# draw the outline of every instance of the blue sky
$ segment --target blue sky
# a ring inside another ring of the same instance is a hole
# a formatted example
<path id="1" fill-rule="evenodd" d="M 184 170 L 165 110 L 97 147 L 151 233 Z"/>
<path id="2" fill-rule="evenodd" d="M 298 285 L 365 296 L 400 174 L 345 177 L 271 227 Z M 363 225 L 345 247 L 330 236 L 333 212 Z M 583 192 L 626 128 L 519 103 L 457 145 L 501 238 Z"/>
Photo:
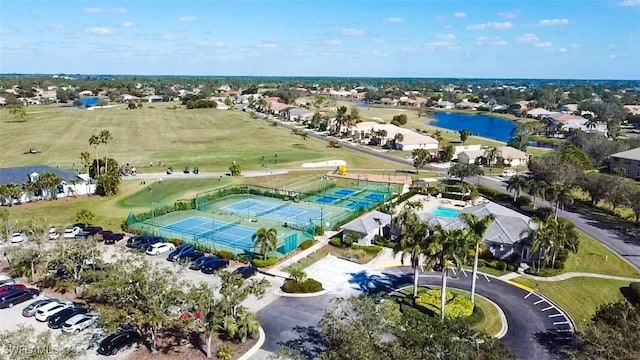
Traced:
<path id="1" fill-rule="evenodd" d="M 131 0 L 127 1 L 67 0 L 55 1 L 3 0 L 0 4 L 0 72 L 116 74 L 318 76 L 463 77 L 617 79 L 640 79 L 640 0 L 572 1 L 568 0 L 504 1 L 440 1 L 314 0 L 249 1 Z"/>

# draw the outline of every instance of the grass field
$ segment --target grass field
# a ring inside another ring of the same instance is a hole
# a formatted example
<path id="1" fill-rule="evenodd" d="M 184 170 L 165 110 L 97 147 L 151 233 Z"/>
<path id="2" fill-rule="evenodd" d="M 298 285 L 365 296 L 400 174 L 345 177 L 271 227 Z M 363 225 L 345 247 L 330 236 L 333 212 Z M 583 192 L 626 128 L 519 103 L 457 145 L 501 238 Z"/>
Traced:
<path id="1" fill-rule="evenodd" d="M 568 313 L 574 321 L 579 329 L 585 325 L 591 318 L 599 306 L 607 303 L 616 302 L 624 299 L 620 289 L 629 285 L 629 282 L 590 278 L 574 278 L 567 280 L 556 282 L 537 282 L 533 280 L 520 277 L 513 280 L 514 281 L 530 287 L 538 289 L 541 293 L 548 297 Z"/>
<path id="2" fill-rule="evenodd" d="M 378 255 L 374 253 L 368 253 L 363 250 L 357 250 L 346 248 L 341 248 L 328 244 L 327 244 L 299 261 L 285 268 L 284 271 L 288 271 L 291 267 L 298 266 L 302 269 L 305 269 L 329 254 L 333 255 L 337 257 L 348 258 L 360 264 L 366 264 Z"/>
<path id="3" fill-rule="evenodd" d="M 637 270 L 627 263 L 614 253 L 599 242 L 582 232 L 579 232 L 580 242 L 579 248 L 577 254 L 570 254 L 565 263 L 565 267 L 563 272 L 584 272 L 629 277 L 638 277 L 640 280 L 640 274 Z"/>
<path id="4" fill-rule="evenodd" d="M 126 110 L 124 106 L 91 111 L 68 108 L 38 107 L 36 111 L 29 108 L 29 114 L 25 122 L 13 122 L 7 110 L 0 111 L 0 132 L 7 141 L 0 142 L 0 167 L 15 166 L 44 163 L 69 169 L 75 164 L 80 165 L 79 154 L 83 151 L 93 152 L 88 143 L 89 137 L 103 129 L 110 130 L 114 139 L 108 149 L 110 155 L 122 164 L 129 163 L 137 167 L 139 172 L 158 171 L 157 168 L 147 168 L 148 163 L 161 161 L 179 171 L 185 166 L 198 167 L 202 170 L 227 170 L 232 161 L 237 161 L 244 170 L 261 168 L 263 155 L 269 168 L 299 167 L 302 163 L 332 159 L 344 159 L 350 168 L 403 168 L 402 165 L 350 150 L 329 148 L 326 142 L 311 138 L 304 140 L 279 127 L 270 126 L 264 121 L 252 119 L 246 112 L 209 109 L 188 110 L 182 109 L 170 110 L 168 104 L 157 104 L 154 109 L 148 106 L 140 110 Z M 23 154 L 32 148 L 39 150 L 39 154 Z M 278 152 L 278 163 L 274 164 L 274 155 Z M 101 154 L 105 147 L 100 147 Z"/>

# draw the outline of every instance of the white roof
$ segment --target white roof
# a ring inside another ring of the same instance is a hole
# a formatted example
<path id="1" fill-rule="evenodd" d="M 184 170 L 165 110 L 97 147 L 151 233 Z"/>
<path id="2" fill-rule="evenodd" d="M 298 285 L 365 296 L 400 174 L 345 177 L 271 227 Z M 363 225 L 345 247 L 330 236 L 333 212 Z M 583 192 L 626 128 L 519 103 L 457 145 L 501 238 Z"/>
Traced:
<path id="1" fill-rule="evenodd" d="M 438 141 L 432 137 L 417 133 L 409 129 L 404 128 L 391 124 L 382 124 L 375 122 L 360 122 L 351 127 L 352 130 L 361 131 L 368 131 L 374 128 L 374 131 L 385 130 L 388 138 L 394 138 L 396 134 L 403 134 L 403 139 L 400 143 L 404 145 L 417 144 L 438 144 Z"/>
<path id="2" fill-rule="evenodd" d="M 615 157 L 620 158 L 634 160 L 640 160 L 640 147 L 639 147 L 637 148 L 636 148 L 621 152 L 614 154 L 611 155 L 611 157 Z"/>
<path id="3" fill-rule="evenodd" d="M 499 157 L 506 159 L 527 159 L 529 158 L 528 154 L 522 151 L 512 147 L 507 146 L 503 146 L 501 147 L 497 147 L 496 150 L 496 156 Z"/>
<path id="4" fill-rule="evenodd" d="M 557 114 L 556 112 L 552 112 L 543 108 L 536 108 L 529 111 L 528 110 L 528 115 L 534 116 L 547 115 Z"/>
<path id="5" fill-rule="evenodd" d="M 468 150 L 461 152 L 458 156 L 465 154 L 464 155 L 469 159 L 475 159 L 479 157 L 484 156 L 485 152 L 484 150 Z"/>

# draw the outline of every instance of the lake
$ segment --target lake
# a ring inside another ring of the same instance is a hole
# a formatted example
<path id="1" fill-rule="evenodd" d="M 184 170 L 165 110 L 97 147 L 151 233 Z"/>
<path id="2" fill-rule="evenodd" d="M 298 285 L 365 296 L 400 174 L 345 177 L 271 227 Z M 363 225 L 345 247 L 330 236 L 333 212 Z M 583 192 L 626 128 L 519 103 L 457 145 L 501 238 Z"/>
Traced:
<path id="1" fill-rule="evenodd" d="M 469 129 L 472 135 L 484 137 L 503 142 L 508 142 L 512 139 L 514 130 L 518 125 L 514 122 L 489 116 L 444 112 L 435 112 L 433 115 L 433 121 L 428 121 L 426 124 L 457 131 L 465 129 Z"/>

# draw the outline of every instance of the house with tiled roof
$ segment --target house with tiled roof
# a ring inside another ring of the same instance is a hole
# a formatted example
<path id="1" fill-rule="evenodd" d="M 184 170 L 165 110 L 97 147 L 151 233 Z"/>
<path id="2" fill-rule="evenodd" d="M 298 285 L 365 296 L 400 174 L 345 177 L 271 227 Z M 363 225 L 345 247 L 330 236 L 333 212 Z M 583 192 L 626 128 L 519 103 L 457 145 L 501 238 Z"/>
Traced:
<path id="1" fill-rule="evenodd" d="M 342 226 L 342 234 L 343 238 L 350 233 L 355 233 L 361 238 L 358 242 L 359 245 L 371 245 L 376 235 L 380 236 L 384 236 L 385 231 L 387 231 L 391 223 L 391 215 L 377 211 L 371 211 Z"/>

